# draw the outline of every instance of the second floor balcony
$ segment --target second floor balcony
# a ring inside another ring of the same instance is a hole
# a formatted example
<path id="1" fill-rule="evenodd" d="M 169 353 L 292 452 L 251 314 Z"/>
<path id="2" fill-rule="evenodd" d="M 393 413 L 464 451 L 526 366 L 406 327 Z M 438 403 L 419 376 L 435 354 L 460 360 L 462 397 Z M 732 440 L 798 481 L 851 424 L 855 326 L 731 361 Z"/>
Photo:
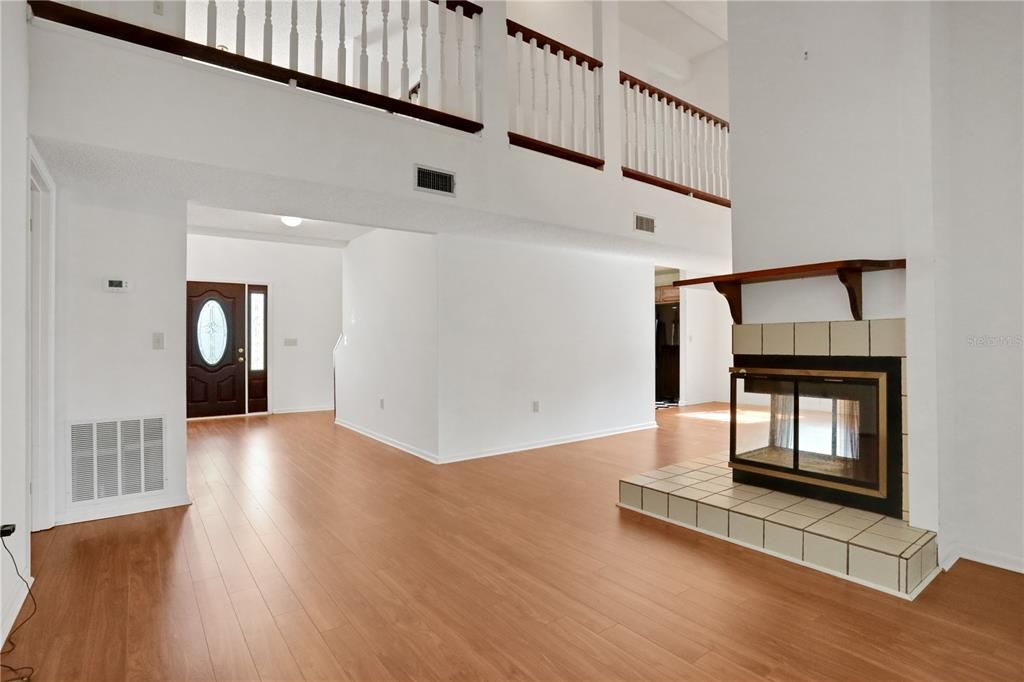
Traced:
<path id="1" fill-rule="evenodd" d="M 658 30 L 629 21 L 629 3 L 474 3 L 467 0 L 276 0 L 209 1 L 152 3 L 61 3 L 29 0 L 35 16 L 169 54 L 447 128 L 464 135 L 500 135 L 509 144 L 729 208 L 729 122 L 672 91 L 672 83 L 657 81 L 658 70 L 646 68 L 660 53 L 645 45 L 646 54 L 627 46 L 647 43 Z M 543 4 L 575 6 L 554 21 L 537 10 Z M 686 60 L 662 56 L 674 68 Z M 666 7 L 669 3 L 636 3 Z"/>

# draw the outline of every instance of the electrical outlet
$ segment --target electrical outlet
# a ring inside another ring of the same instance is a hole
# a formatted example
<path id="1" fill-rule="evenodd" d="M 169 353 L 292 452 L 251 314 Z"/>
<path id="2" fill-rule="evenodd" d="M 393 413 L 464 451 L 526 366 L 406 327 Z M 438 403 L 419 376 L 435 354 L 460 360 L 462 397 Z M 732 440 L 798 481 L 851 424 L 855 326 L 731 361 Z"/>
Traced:
<path id="1" fill-rule="evenodd" d="M 164 16 L 164 4 L 165 4 L 163 0 L 154 0 L 153 5 L 153 13 L 160 16 Z"/>
<path id="2" fill-rule="evenodd" d="M 379 406 L 381 410 L 385 409 L 384 400 L 384 398 L 380 398 L 379 401 Z"/>
<path id="3" fill-rule="evenodd" d="M 152 349 L 157 351 L 164 350 L 165 345 L 164 340 L 164 332 L 153 332 L 152 337 Z"/>
<path id="4" fill-rule="evenodd" d="M 540 412 L 540 401 L 536 400 L 532 402 L 532 410 L 535 414 Z"/>

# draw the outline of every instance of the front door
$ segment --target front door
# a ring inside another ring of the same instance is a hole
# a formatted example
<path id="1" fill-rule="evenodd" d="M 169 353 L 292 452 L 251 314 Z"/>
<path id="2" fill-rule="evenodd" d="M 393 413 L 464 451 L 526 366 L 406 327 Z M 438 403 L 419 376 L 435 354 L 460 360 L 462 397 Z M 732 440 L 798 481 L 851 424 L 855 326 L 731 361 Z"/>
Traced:
<path id="1" fill-rule="evenodd" d="M 245 314 L 246 289 L 244 284 L 231 284 L 189 281 L 187 285 L 187 418 L 246 414 Z"/>

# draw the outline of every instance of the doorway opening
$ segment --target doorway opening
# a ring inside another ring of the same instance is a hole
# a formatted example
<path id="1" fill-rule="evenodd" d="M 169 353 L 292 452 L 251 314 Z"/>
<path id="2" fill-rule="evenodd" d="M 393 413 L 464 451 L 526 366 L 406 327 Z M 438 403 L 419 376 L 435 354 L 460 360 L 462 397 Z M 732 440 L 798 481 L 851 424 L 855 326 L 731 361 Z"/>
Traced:
<path id="1" fill-rule="evenodd" d="M 187 281 L 186 378 L 187 418 L 235 416 L 268 412 L 268 390 L 267 315 L 269 294 L 268 285 L 239 283 Z"/>
<path id="2" fill-rule="evenodd" d="M 679 269 L 656 267 L 655 274 L 655 398 L 657 408 L 676 407 L 680 404 L 681 389 L 681 340 L 680 291 L 672 283 L 680 278 Z"/>

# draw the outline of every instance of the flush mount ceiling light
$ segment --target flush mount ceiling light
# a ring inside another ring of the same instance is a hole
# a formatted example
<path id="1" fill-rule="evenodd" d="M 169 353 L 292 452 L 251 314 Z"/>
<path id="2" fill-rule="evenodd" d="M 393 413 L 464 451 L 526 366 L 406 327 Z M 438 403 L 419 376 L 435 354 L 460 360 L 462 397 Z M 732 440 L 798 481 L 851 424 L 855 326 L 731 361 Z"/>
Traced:
<path id="1" fill-rule="evenodd" d="M 280 220 L 286 227 L 293 228 L 299 226 L 303 221 L 301 218 L 289 216 L 281 216 Z"/>

